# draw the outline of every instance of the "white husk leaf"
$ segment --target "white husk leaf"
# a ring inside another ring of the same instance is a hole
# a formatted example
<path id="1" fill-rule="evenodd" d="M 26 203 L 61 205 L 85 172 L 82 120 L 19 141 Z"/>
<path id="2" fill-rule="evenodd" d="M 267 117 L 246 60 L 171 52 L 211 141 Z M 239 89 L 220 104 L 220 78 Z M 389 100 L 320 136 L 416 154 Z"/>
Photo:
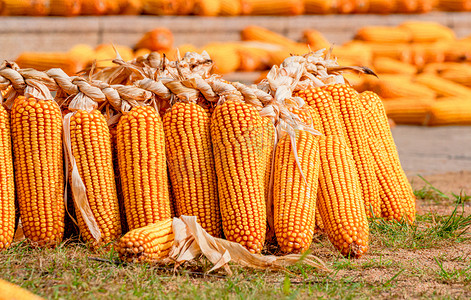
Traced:
<path id="1" fill-rule="evenodd" d="M 231 261 L 242 266 L 259 269 L 273 269 L 284 270 L 285 266 L 293 265 L 299 262 L 303 255 L 269 256 L 265 256 L 251 253 L 239 243 L 229 241 L 211 236 L 197 222 L 195 216 L 182 216 L 173 219 L 173 228 L 175 236 L 175 242 L 169 255 L 171 259 L 178 263 L 194 259 L 202 253 L 214 266 L 207 272 L 211 272 L 222 267 L 230 274 L 231 274 L 228 264 Z M 327 271 L 328 269 L 322 261 L 316 257 L 308 254 L 302 262 L 311 266 Z"/>

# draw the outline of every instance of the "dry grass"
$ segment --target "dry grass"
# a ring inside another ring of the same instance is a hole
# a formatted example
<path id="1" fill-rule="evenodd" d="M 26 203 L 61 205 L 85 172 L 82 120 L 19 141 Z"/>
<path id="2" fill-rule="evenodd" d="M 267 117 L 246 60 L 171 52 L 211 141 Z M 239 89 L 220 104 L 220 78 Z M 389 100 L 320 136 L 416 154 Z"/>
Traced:
<path id="1" fill-rule="evenodd" d="M 323 273 L 311 268 L 300 265 L 288 268 L 292 273 L 250 270 L 233 266 L 234 276 L 228 277 L 223 273 L 205 274 L 210 267 L 209 263 L 203 259 L 185 265 L 174 272 L 171 266 L 160 266 L 115 264 L 117 257 L 113 252 L 90 253 L 80 241 L 67 241 L 55 249 L 32 249 L 23 243 L 17 243 L 12 248 L 0 253 L 0 277 L 18 284 L 38 294 L 51 299 L 165 299 L 169 298 L 190 299 L 259 299 L 326 298 L 349 299 L 376 298 L 432 298 L 441 299 L 456 298 L 469 299 L 471 295 L 471 202 L 467 197 L 457 198 L 450 193 L 442 194 L 431 186 L 425 184 L 416 188 L 418 211 L 417 226 L 394 223 L 376 222 L 371 225 L 370 253 L 359 259 L 347 259 L 339 256 L 324 235 L 317 235 L 311 248 L 313 253 L 325 261 L 333 271 L 329 273 Z M 105 261 L 96 261 L 91 257 L 99 257 Z"/>

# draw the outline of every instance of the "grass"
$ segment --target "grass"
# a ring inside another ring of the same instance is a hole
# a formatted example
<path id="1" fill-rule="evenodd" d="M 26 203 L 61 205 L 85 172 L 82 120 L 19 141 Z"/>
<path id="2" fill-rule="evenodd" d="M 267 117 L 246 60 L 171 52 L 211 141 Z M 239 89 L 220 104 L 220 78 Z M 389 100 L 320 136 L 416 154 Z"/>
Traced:
<path id="1" fill-rule="evenodd" d="M 337 253 L 324 235 L 316 235 L 311 251 L 327 263 L 333 272 L 323 272 L 300 264 L 287 268 L 287 272 L 252 270 L 232 265 L 233 275 L 228 277 L 223 271 L 207 274 L 210 264 L 204 259 L 189 262 L 175 271 L 172 266 L 166 265 L 130 264 L 116 263 L 118 256 L 112 251 L 90 252 L 83 244 L 75 240 L 66 241 L 54 249 L 32 249 L 24 242 L 16 243 L 10 248 L 0 253 L 0 277 L 13 282 L 49 299 L 254 299 L 321 299 L 418 298 L 430 299 L 471 298 L 471 216 L 468 209 L 469 197 L 462 195 L 458 197 L 445 195 L 434 187 L 414 191 L 423 203 L 435 202 L 453 206 L 451 213 L 443 215 L 431 212 L 418 215 L 416 224 L 410 225 L 405 222 L 386 222 L 377 218 L 370 223 L 370 249 L 367 255 L 359 259 L 344 258 Z"/>

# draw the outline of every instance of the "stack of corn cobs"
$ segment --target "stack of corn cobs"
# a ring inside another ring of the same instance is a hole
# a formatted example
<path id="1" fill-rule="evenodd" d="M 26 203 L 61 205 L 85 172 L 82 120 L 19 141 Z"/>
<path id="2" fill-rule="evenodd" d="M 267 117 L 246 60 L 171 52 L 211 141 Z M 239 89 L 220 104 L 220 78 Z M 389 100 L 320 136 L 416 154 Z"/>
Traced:
<path id="1" fill-rule="evenodd" d="M 211 235 L 239 243 L 253 253 L 260 253 L 267 243 L 276 241 L 281 253 L 301 253 L 308 250 L 316 231 L 323 231 L 344 256 L 359 257 L 367 252 L 369 236 L 368 217 L 412 223 L 415 219 L 415 199 L 410 185 L 402 169 L 381 100 L 372 92 L 358 93 L 344 82 L 343 71 L 369 71 L 365 68 L 340 67 L 321 51 L 302 56 L 290 56 L 279 66 L 274 66 L 258 87 L 231 82 L 210 73 L 212 62 L 207 54 L 188 53 L 181 59 L 172 62 L 154 52 L 130 62 L 115 59 L 116 66 L 80 77 L 70 77 L 58 69 L 41 72 L 5 63 L 0 70 L 0 86 L 5 105 L 0 107 L 0 185 L 0 249 L 10 246 L 14 235 L 16 202 L 25 237 L 32 245 L 41 247 L 57 245 L 69 229 L 69 216 L 77 223 L 82 239 L 94 249 L 111 243 L 124 261 L 158 261 L 168 255 L 174 240 L 171 216 L 196 216 L 199 224 Z"/>

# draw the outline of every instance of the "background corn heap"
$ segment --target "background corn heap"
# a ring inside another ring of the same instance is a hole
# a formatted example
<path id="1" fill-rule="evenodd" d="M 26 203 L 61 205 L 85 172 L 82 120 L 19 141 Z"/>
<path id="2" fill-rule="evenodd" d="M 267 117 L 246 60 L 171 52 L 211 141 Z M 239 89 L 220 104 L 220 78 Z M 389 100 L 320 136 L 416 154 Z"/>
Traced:
<path id="1" fill-rule="evenodd" d="M 340 65 L 360 65 L 371 66 L 380 78 L 359 76 L 355 74 L 346 74 L 347 81 L 359 92 L 369 90 L 375 92 L 383 99 L 388 116 L 397 123 L 434 126 L 441 125 L 471 125 L 471 91 L 470 87 L 471 69 L 470 61 L 471 53 L 471 39 L 467 37 L 458 40 L 452 30 L 437 23 L 429 22 L 408 21 L 396 26 L 370 26 L 360 29 L 353 40 L 340 46 L 334 46 L 331 55 L 337 59 Z M 135 46 L 134 50 L 124 46 L 115 46 L 124 60 L 128 61 L 154 51 L 164 54 L 171 58 L 177 58 L 177 52 L 184 53 L 188 51 L 198 52 L 204 50 L 208 52 L 215 64 L 212 73 L 223 74 L 234 72 L 262 72 L 258 82 L 266 76 L 267 69 L 274 65 L 280 65 L 289 54 L 304 53 L 313 50 L 332 47 L 329 41 L 317 30 L 305 30 L 299 42 L 287 38 L 279 34 L 257 26 L 249 26 L 241 31 L 241 41 L 227 42 L 211 42 L 200 48 L 189 44 L 179 45 L 178 49 L 173 44 L 173 36 L 171 31 L 165 28 L 157 28 L 145 34 Z M 20 67 L 46 70 L 52 67 L 62 68 L 69 76 L 89 67 L 95 59 L 98 67 L 112 66 L 111 59 L 115 53 L 112 45 L 101 45 L 94 49 L 87 45 L 76 45 L 65 53 L 43 53 L 27 52 L 20 55 L 16 60 Z"/>
<path id="2" fill-rule="evenodd" d="M 319 51 L 302 56 L 293 56 L 274 66 L 258 86 L 225 81 L 221 76 L 211 74 L 212 62 L 207 53 L 188 52 L 183 58 L 172 62 L 155 52 L 126 63 L 118 55 L 114 66 L 91 72 L 85 77 L 69 76 L 58 68 L 42 72 L 6 63 L 0 68 L 0 86 L 5 103 L 1 125 L 2 186 L 0 247 L 7 248 L 11 243 L 15 226 L 15 187 L 22 227 L 26 238 L 34 246 L 55 246 L 74 229 L 70 217 L 77 224 L 82 238 L 93 250 L 120 239 L 115 245 L 121 258 L 130 261 L 154 261 L 167 256 L 173 244 L 174 235 L 170 220 L 172 216 L 193 215 L 209 234 L 239 243 L 254 253 L 260 253 L 266 244 L 277 242 L 282 253 L 300 253 L 308 249 L 315 231 L 325 232 L 334 246 L 345 256 L 360 257 L 368 250 L 368 217 L 411 223 L 415 221 L 415 197 L 401 166 L 381 100 L 374 92 L 359 93 L 343 81 L 342 71 L 372 73 L 368 68 L 342 67 Z M 64 195 L 64 182 L 69 184 Z M 56 91 L 54 101 L 50 91 Z"/>
<path id="3" fill-rule="evenodd" d="M 134 15 L 138 14 L 161 15 L 197 15 L 206 16 L 269 15 L 329 14 L 336 13 L 344 14 L 359 13 L 377 13 L 381 14 L 400 13 L 426 13 L 433 10 L 456 11 L 471 11 L 471 2 L 467 0 L 329 0 L 325 1 L 317 0 L 291 0 L 285 1 L 247 0 L 115 0 L 3 0 L 0 3 L 0 13 L 4 15 L 57 16 L 95 15 Z"/>

